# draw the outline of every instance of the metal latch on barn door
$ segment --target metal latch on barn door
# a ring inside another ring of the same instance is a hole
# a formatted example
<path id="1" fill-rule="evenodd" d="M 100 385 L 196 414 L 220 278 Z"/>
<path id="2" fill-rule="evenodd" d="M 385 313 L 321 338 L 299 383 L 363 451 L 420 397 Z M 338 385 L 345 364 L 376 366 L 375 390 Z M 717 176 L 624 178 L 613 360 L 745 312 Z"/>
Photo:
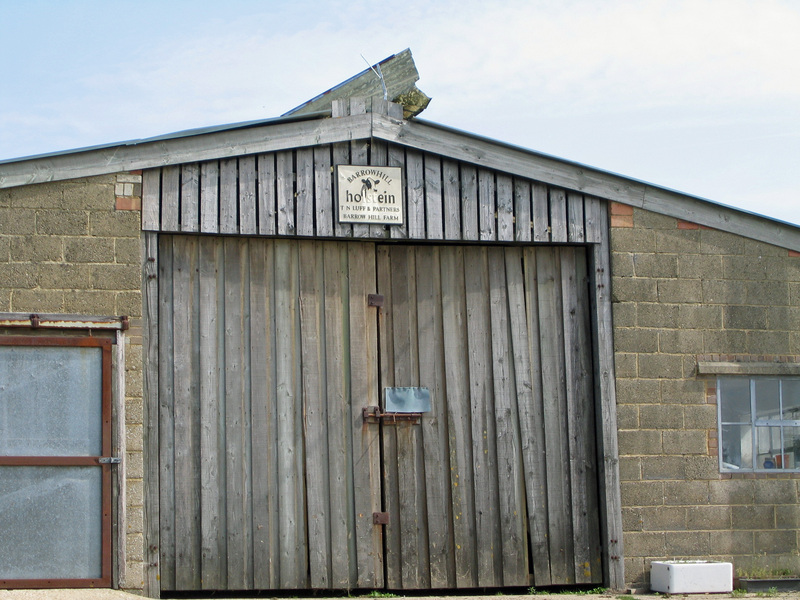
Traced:
<path id="1" fill-rule="evenodd" d="M 98 459 L 98 463 L 101 464 L 121 464 L 121 458 L 119 457 L 99 457 Z"/>
<path id="2" fill-rule="evenodd" d="M 381 294 L 368 294 L 368 306 L 381 308 L 384 304 L 384 296 Z"/>

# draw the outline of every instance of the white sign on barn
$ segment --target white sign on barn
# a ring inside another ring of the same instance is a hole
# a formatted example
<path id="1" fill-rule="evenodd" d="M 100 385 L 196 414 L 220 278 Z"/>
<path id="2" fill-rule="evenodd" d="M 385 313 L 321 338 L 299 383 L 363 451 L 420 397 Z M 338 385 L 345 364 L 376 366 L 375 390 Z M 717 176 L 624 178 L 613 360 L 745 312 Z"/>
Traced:
<path id="1" fill-rule="evenodd" d="M 403 224 L 404 218 L 402 188 L 402 175 L 400 167 L 338 165 L 337 169 L 338 193 L 338 218 L 340 222 L 364 223 L 398 225 Z"/>

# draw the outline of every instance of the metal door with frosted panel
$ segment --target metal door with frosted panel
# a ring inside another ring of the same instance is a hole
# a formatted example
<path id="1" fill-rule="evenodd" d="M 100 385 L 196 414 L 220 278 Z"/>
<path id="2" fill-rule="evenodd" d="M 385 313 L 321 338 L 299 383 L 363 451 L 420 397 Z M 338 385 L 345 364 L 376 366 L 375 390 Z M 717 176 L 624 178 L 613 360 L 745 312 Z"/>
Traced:
<path id="1" fill-rule="evenodd" d="M 108 587 L 111 583 L 111 469 L 109 457 L 111 448 L 111 339 L 91 337 L 0 336 L 0 520 L 3 524 L 0 539 L 0 586 L 25 588 L 40 587 Z"/>

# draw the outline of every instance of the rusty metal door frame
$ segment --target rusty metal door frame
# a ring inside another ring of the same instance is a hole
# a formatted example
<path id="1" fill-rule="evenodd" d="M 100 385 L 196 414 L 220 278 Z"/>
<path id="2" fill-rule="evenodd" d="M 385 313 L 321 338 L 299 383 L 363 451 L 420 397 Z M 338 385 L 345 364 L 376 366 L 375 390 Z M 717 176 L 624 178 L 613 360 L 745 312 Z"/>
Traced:
<path id="1" fill-rule="evenodd" d="M 98 347 L 101 351 L 101 378 L 102 382 L 101 399 L 101 456 L 0 456 L 0 466 L 96 467 L 101 469 L 101 514 L 96 516 L 101 520 L 101 552 L 100 577 L 88 578 L 0 579 L 0 587 L 11 588 L 60 588 L 111 587 L 112 578 L 112 467 L 118 460 L 111 457 L 112 447 L 112 347 L 114 339 L 106 337 L 50 337 L 30 335 L 0 335 L 0 346 L 57 347 Z"/>

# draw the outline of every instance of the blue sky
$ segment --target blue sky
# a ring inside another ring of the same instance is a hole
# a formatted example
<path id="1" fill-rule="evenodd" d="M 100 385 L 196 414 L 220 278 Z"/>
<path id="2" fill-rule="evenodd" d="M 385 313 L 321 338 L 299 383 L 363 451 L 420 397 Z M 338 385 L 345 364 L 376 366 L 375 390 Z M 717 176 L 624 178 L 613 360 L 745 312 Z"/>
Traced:
<path id="1" fill-rule="evenodd" d="M 161 134 L 196 127 L 277 116 L 367 67 L 360 55 L 374 62 L 410 46 L 420 73 L 419 87 L 434 99 L 423 118 L 794 223 L 800 223 L 800 188 L 795 180 L 800 163 L 800 3 L 795 0 L 437 0 L 405 0 L 401 3 L 350 1 L 141 1 L 0 0 L 0 160 Z"/>

